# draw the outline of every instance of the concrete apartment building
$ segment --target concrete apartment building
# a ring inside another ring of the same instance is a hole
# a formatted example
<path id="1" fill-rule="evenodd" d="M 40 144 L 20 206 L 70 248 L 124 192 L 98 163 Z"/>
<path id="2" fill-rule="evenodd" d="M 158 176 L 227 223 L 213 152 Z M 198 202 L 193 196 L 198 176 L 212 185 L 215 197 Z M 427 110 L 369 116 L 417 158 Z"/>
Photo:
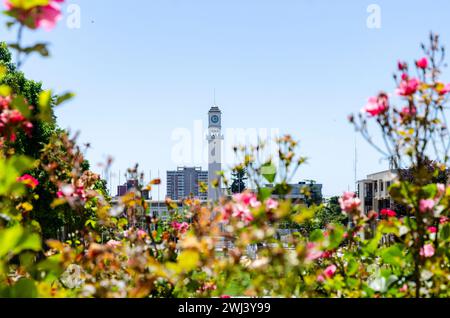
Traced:
<path id="1" fill-rule="evenodd" d="M 362 209 L 366 214 L 372 210 L 379 212 L 383 209 L 392 207 L 392 200 L 389 194 L 388 190 L 390 186 L 397 178 L 397 174 L 395 170 L 387 170 L 381 172 L 375 173 L 368 175 L 366 179 L 357 182 L 357 189 L 356 193 L 358 197 L 361 201 L 361 205 Z"/>
<path id="2" fill-rule="evenodd" d="M 197 198 L 201 200 L 207 200 L 208 194 L 207 192 L 201 192 L 200 183 L 208 184 L 208 171 L 204 171 L 199 167 L 178 167 L 176 171 L 167 171 L 167 177 L 166 181 L 167 191 L 167 197 L 174 201 L 181 200 L 189 197 L 193 197 Z"/>

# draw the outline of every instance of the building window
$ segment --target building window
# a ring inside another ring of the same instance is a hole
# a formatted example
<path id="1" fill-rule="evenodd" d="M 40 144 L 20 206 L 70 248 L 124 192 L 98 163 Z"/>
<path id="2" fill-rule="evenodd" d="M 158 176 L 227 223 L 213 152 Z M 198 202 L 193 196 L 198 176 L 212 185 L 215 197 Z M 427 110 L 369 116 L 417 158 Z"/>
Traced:
<path id="1" fill-rule="evenodd" d="M 384 191 L 384 182 L 382 180 L 378 180 L 380 181 L 380 192 Z"/>
<path id="2" fill-rule="evenodd" d="M 378 183 L 376 180 L 374 183 L 374 192 L 377 192 L 378 190 Z"/>

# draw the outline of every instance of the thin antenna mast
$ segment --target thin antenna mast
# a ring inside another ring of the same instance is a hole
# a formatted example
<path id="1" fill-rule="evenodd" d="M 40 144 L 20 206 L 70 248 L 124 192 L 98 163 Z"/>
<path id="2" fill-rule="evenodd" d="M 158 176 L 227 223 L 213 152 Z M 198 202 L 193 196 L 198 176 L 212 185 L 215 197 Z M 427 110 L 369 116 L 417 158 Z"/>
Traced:
<path id="1" fill-rule="evenodd" d="M 358 155 L 357 150 L 357 141 L 356 134 L 355 132 L 354 143 L 354 177 L 354 182 L 355 190 L 357 190 L 357 185 L 356 185 L 358 180 L 357 179 L 357 166 L 358 162 L 357 155 Z"/>

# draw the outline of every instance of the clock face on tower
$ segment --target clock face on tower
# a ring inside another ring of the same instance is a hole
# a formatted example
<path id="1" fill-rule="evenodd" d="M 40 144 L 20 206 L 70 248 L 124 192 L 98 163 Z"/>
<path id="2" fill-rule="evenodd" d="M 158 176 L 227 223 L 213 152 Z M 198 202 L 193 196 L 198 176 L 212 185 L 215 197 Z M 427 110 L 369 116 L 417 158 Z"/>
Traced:
<path id="1" fill-rule="evenodd" d="M 214 124 L 218 124 L 219 122 L 219 116 L 217 115 L 212 115 L 211 118 L 211 122 Z"/>

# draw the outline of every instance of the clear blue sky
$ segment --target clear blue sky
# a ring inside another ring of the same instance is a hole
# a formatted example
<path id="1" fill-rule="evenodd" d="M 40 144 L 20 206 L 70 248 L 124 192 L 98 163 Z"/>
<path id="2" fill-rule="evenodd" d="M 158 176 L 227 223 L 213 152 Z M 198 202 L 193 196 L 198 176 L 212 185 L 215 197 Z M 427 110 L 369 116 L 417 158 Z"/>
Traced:
<path id="1" fill-rule="evenodd" d="M 430 29 L 440 33 L 445 44 L 450 46 L 450 2 L 446 0 L 428 2 L 416 0 L 350 1 L 320 0 L 132 0 L 122 1 L 100 0 L 74 0 L 68 2 L 81 6 L 81 29 L 68 29 L 64 20 L 53 32 L 27 32 L 24 39 L 31 44 L 36 38 L 51 42 L 52 59 L 30 58 L 23 69 L 30 78 L 43 81 L 46 87 L 59 92 L 70 89 L 77 93 L 76 99 L 56 111 L 60 126 L 81 131 L 81 141 L 93 144 L 87 156 L 94 163 L 103 162 L 109 154 L 115 158 L 113 169 L 116 175 L 138 161 L 146 174 L 151 169 L 154 177 L 159 169 L 163 178 L 166 170 L 176 168 L 176 164 L 171 161 L 172 133 L 177 127 L 192 129 L 194 120 L 204 120 L 213 98 L 213 88 L 217 89 L 217 101 L 224 113 L 224 127 L 280 128 L 281 132 L 288 132 L 302 141 L 303 153 L 310 158 L 309 163 L 299 172 L 298 179 L 314 179 L 324 184 L 324 195 L 332 195 L 353 187 L 354 131 L 346 119 L 348 114 L 359 111 L 368 97 L 377 93 L 379 89 L 393 90 L 392 72 L 399 57 L 410 60 L 421 56 L 420 42 L 426 40 Z M 358 138 L 358 178 L 387 167 L 387 162 L 380 162 L 380 155 L 367 146 L 362 139 Z M 369 29 L 366 25 L 368 4 L 377 3 L 381 9 L 381 29 Z"/>

